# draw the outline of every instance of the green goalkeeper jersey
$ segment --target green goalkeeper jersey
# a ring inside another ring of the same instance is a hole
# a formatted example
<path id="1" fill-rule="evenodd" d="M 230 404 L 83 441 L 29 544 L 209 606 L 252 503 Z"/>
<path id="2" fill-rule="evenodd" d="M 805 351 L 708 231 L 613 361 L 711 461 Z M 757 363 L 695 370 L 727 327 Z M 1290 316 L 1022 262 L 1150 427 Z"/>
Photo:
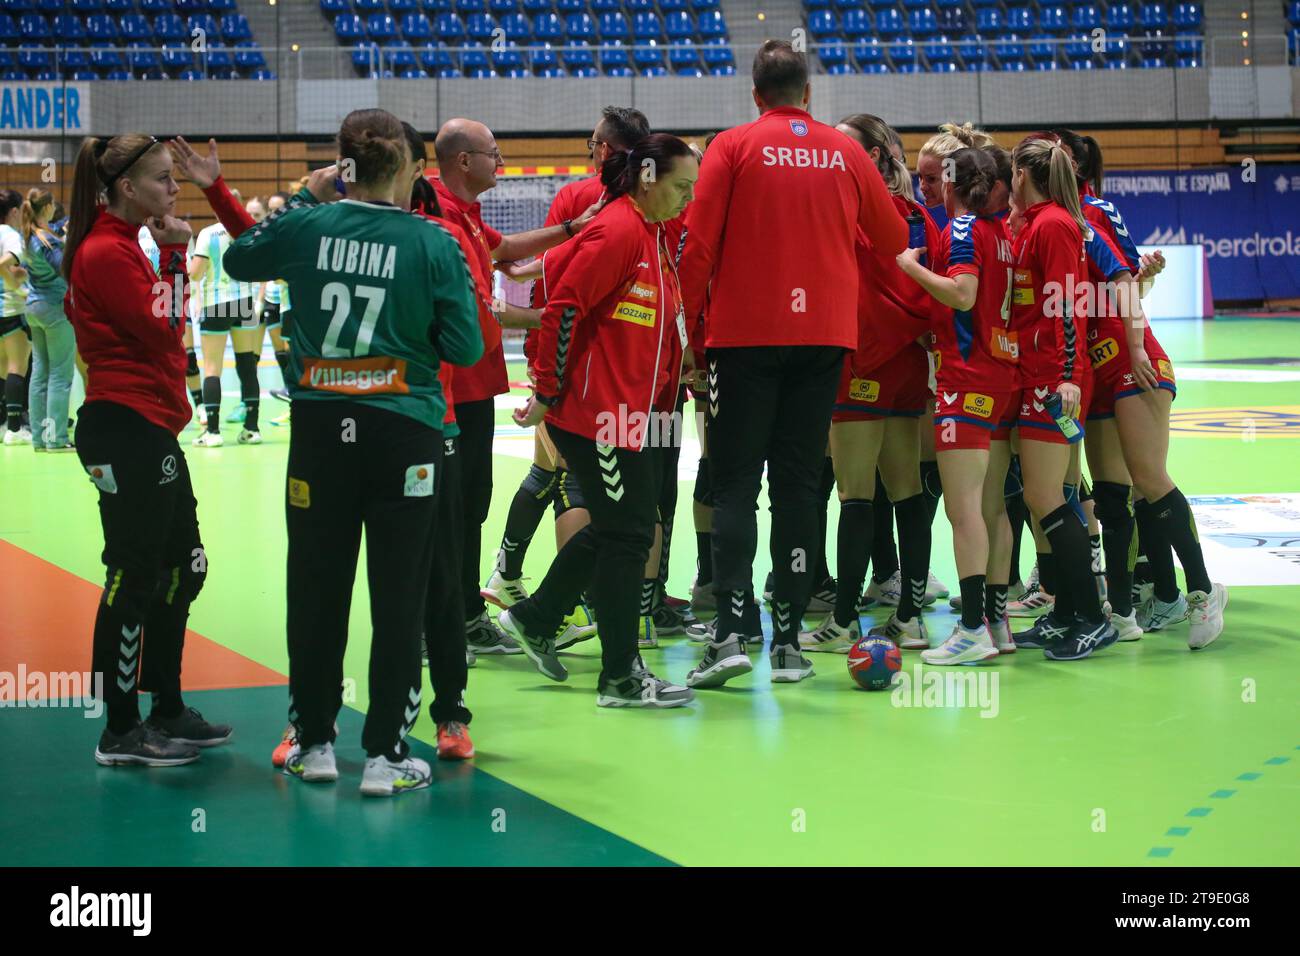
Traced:
<path id="1" fill-rule="evenodd" d="M 440 430 L 447 409 L 438 377 L 440 360 L 469 367 L 483 352 L 473 281 L 459 244 L 438 224 L 389 204 L 346 200 L 319 205 L 304 191 L 267 219 L 238 236 L 224 255 L 224 267 L 232 277 L 245 281 L 285 280 L 294 300 L 289 385 L 293 400 L 360 400 L 413 418 Z"/>

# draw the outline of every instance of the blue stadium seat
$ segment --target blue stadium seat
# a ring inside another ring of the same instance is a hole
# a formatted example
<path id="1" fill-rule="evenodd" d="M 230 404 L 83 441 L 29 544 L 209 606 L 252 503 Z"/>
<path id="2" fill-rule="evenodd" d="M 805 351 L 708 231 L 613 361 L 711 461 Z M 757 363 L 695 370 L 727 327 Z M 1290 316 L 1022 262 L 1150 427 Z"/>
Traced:
<path id="1" fill-rule="evenodd" d="M 698 34 L 700 38 L 706 40 L 718 38 L 726 38 L 728 34 L 728 29 L 722 10 L 706 10 L 698 16 Z"/>
<path id="2" fill-rule="evenodd" d="M 174 14 L 161 14 L 154 19 L 153 30 L 155 38 L 161 43 L 176 41 L 188 41 L 191 37 L 180 17 Z"/>
<path id="3" fill-rule="evenodd" d="M 1166 4 L 1159 2 L 1142 4 L 1139 16 L 1139 23 L 1143 30 L 1165 30 L 1169 24 L 1169 19 Z"/>
<path id="4" fill-rule="evenodd" d="M 399 41 L 382 48 L 382 57 L 385 68 L 392 69 L 395 73 L 406 70 L 413 70 L 418 68 L 418 63 L 414 49 L 406 41 Z"/>
<path id="5" fill-rule="evenodd" d="M 941 7 L 938 11 L 938 21 L 940 31 L 950 36 L 959 36 L 965 34 L 967 30 L 967 14 L 963 7 Z"/>
<path id="6" fill-rule="evenodd" d="M 526 70 L 524 56 L 517 44 L 508 43 L 505 47 L 494 51 L 492 55 L 492 60 L 495 70 L 507 76 L 517 76 L 516 71 Z"/>
<path id="7" fill-rule="evenodd" d="M 940 11 L 947 9 L 961 8 L 964 7 L 964 0 L 935 0 L 935 6 Z"/>
<path id="8" fill-rule="evenodd" d="M 605 40 L 600 44 L 599 53 L 599 63 L 608 76 L 611 68 L 619 68 L 630 69 L 630 61 L 627 50 L 618 40 Z"/>
<path id="9" fill-rule="evenodd" d="M 831 0 L 803 0 L 803 5 L 806 9 L 811 11 L 815 10 L 826 9 L 831 6 Z"/>
<path id="10" fill-rule="evenodd" d="M 549 42 L 562 43 L 565 38 L 564 25 L 556 13 L 547 13 L 538 16 L 533 22 L 533 36 L 539 42 Z"/>
<path id="11" fill-rule="evenodd" d="M 15 68 L 5 71 L 0 77 L 0 79 L 7 81 L 27 82 L 28 78 L 26 72 Z"/>
<path id="12" fill-rule="evenodd" d="M 57 60 L 60 66 L 65 72 L 69 70 L 75 71 L 87 69 L 91 66 L 91 58 L 89 52 L 84 49 L 67 49 L 59 48 Z"/>
<path id="13" fill-rule="evenodd" d="M 1182 2 L 1175 6 L 1173 17 L 1173 24 L 1176 30 L 1183 31 L 1200 30 L 1203 20 L 1203 10 L 1200 3 Z"/>
<path id="14" fill-rule="evenodd" d="M 999 7 L 984 7 L 976 10 L 976 30 L 978 34 L 988 36 L 995 36 L 1004 32 L 1004 15 Z"/>
<path id="15" fill-rule="evenodd" d="M 684 38 L 674 41 L 675 48 L 669 51 L 669 62 L 673 69 L 678 71 L 688 68 L 696 68 L 699 64 L 699 52 L 695 47 L 693 41 L 688 38 Z"/>
<path id="16" fill-rule="evenodd" d="M 956 54 L 954 49 L 946 36 L 938 36 L 926 44 L 923 49 L 925 57 L 932 71 L 941 71 L 945 65 L 955 62 Z"/>
<path id="17" fill-rule="evenodd" d="M 398 79 L 429 79 L 429 74 L 423 70 L 414 68 L 401 71 L 398 75 Z"/>
<path id="18" fill-rule="evenodd" d="M 529 66 L 535 70 L 559 66 L 559 60 L 558 55 L 551 44 L 544 44 L 542 49 L 531 51 L 529 59 Z"/>
<path id="19" fill-rule="evenodd" d="M 268 69 L 261 69 L 255 71 L 248 76 L 248 79 L 263 81 L 276 80 L 276 73 Z"/>
<path id="20" fill-rule="evenodd" d="M 999 61 L 1024 61 L 1026 54 L 1025 45 L 1017 35 L 1009 35 L 1002 39 L 992 44 L 994 52 Z"/>
<path id="21" fill-rule="evenodd" d="M 1090 58 L 1086 59 L 1070 59 L 1068 64 L 1070 69 L 1083 71 L 1086 70 L 1096 70 L 1096 63 Z"/>
<path id="22" fill-rule="evenodd" d="M 209 40 L 215 40 L 219 35 L 219 28 L 216 20 L 210 14 L 196 14 L 188 17 L 187 21 L 188 33 L 192 38 L 195 29 L 202 30 Z"/>
<path id="23" fill-rule="evenodd" d="M 471 39 L 483 42 L 488 42 L 492 40 L 496 25 L 492 17 L 486 13 L 476 13 L 467 15 L 465 20 L 466 32 Z"/>
<path id="24" fill-rule="evenodd" d="M 648 45 L 635 49 L 633 55 L 633 60 L 637 69 L 643 73 L 647 70 L 657 67 L 663 69 L 663 51 L 656 46 L 653 40 Z"/>
<path id="25" fill-rule="evenodd" d="M 856 72 L 852 64 L 845 62 L 829 65 L 826 72 L 830 75 L 850 75 Z"/>
<path id="26" fill-rule="evenodd" d="M 844 37 L 853 40 L 870 35 L 873 31 L 873 23 L 868 13 L 863 8 L 845 10 L 841 23 L 841 27 Z"/>
<path id="27" fill-rule="evenodd" d="M 52 28 L 54 37 L 58 42 L 72 44 L 85 40 L 87 35 L 82 19 L 77 15 L 61 14 L 54 17 Z"/>
<path id="28" fill-rule="evenodd" d="M 1029 56 L 1035 61 L 1055 60 L 1058 47 L 1052 42 L 1054 38 L 1044 33 L 1039 33 L 1032 36 L 1029 48 Z"/>
<path id="29" fill-rule="evenodd" d="M 695 26 L 690 14 L 684 10 L 667 13 L 664 20 L 665 32 L 669 39 L 674 41 L 678 40 L 691 39 L 695 36 Z"/>
<path id="30" fill-rule="evenodd" d="M 362 40 L 353 44 L 351 48 L 351 58 L 354 68 L 363 72 L 369 71 L 374 63 L 378 63 L 379 47 L 377 43 Z"/>
<path id="31" fill-rule="evenodd" d="M 627 11 L 635 14 L 641 12 L 652 12 L 656 10 L 656 5 L 655 0 L 625 0 Z"/>
<path id="32" fill-rule="evenodd" d="M 33 13 L 21 14 L 19 21 L 19 31 L 22 41 L 28 43 L 41 43 L 51 39 L 52 33 L 49 22 L 44 15 Z"/>
<path id="33" fill-rule="evenodd" d="M 70 82 L 76 82 L 91 81 L 99 79 L 98 74 L 91 70 L 75 70 L 66 76 Z"/>
<path id="34" fill-rule="evenodd" d="M 106 11 L 113 13 L 131 13 L 134 9 L 134 0 L 106 0 Z"/>
<path id="35" fill-rule="evenodd" d="M 213 70 L 234 69 L 234 55 L 222 42 L 209 43 L 206 59 L 210 76 Z"/>
<path id="36" fill-rule="evenodd" d="M 622 9 L 620 0 L 590 0 L 591 10 L 596 14 L 608 12 L 617 12 Z"/>
<path id="37" fill-rule="evenodd" d="M 659 0 L 659 9 L 665 14 L 687 10 L 689 6 L 689 0 Z"/>
<path id="38" fill-rule="evenodd" d="M 207 8 L 206 0 L 176 0 L 175 4 L 177 12 L 183 15 L 196 14 L 203 13 Z M 108 0 L 108 9 L 115 9 L 115 0 Z"/>
<path id="39" fill-rule="evenodd" d="M 1093 3 L 1082 3 L 1075 5 L 1071 19 L 1071 29 L 1076 32 L 1089 32 L 1101 26 L 1101 16 L 1100 9 Z"/>
<path id="40" fill-rule="evenodd" d="M 385 7 L 384 0 L 353 0 L 353 7 L 359 14 L 366 15 L 378 12 L 385 12 Z"/>
<path id="41" fill-rule="evenodd" d="M 930 0 L 903 0 L 903 6 L 905 10 L 909 11 L 920 9 L 929 9 L 930 5 Z M 836 0 L 840 5 L 847 6 L 859 6 L 859 0 Z"/>
<path id="42" fill-rule="evenodd" d="M 1073 68 L 1074 62 L 1086 60 L 1091 61 L 1092 55 L 1092 38 L 1087 34 L 1076 33 L 1064 47 L 1066 56 Z"/>
<path id="43" fill-rule="evenodd" d="M 913 38 L 924 39 L 934 35 L 938 32 L 938 25 L 937 18 L 933 10 L 928 7 L 910 10 L 908 14 L 908 21 L 910 32 Z"/>
<path id="44" fill-rule="evenodd" d="M 0 44 L 12 44 L 18 41 L 20 34 L 16 23 L 10 15 L 6 13 L 0 13 Z"/>
<path id="45" fill-rule="evenodd" d="M 732 77 L 736 75 L 736 68 L 734 64 L 727 64 L 725 65 L 717 66 L 710 69 L 709 74 L 715 77 Z"/>
<path id="46" fill-rule="evenodd" d="M 630 39 L 630 30 L 626 19 L 621 12 L 607 12 L 599 14 L 598 27 L 599 35 L 603 41 L 621 41 Z"/>
<path id="47" fill-rule="evenodd" d="M 733 53 L 726 41 L 721 39 L 706 41 L 701 47 L 704 62 L 713 75 L 721 75 L 716 72 L 716 68 L 735 65 Z"/>
<path id="48" fill-rule="evenodd" d="M 490 0 L 489 5 L 489 10 L 493 15 L 498 17 L 518 12 L 520 4 L 518 0 Z"/>
<path id="49" fill-rule="evenodd" d="M 236 11 L 238 6 L 237 0 L 207 0 L 207 7 L 209 11 L 214 14 L 222 14 Z M 161 0 L 161 2 L 166 2 L 166 0 Z M 159 3 L 159 0 L 154 1 Z"/>
<path id="50" fill-rule="evenodd" d="M 462 57 L 462 67 L 467 76 L 472 76 L 476 77 L 490 73 L 490 66 L 486 49 L 479 43 L 469 42 L 465 44 L 467 48 Z"/>
<path id="51" fill-rule="evenodd" d="M 1059 69 L 1059 64 L 1055 58 L 1050 60 L 1043 60 L 1035 61 L 1033 65 L 1035 71 L 1055 71 Z"/>
<path id="52" fill-rule="evenodd" d="M 572 75 L 579 75 L 578 71 L 590 69 L 594 70 L 595 64 L 595 56 L 592 48 L 584 44 L 574 44 L 561 51 L 561 60 L 570 71 Z M 583 76 L 591 75 L 583 72 Z"/>
<path id="53" fill-rule="evenodd" d="M 569 40 L 573 42 L 590 42 L 596 38 L 595 24 L 590 15 L 584 11 L 568 14 L 565 20 L 564 28 Z"/>
<path id="54" fill-rule="evenodd" d="M 1293 28 L 1287 32 L 1287 39 L 1291 62 L 1294 64 L 1300 56 L 1300 28 Z"/>
<path id="55" fill-rule="evenodd" d="M 999 59 L 999 69 L 1004 72 L 1025 72 L 1029 70 L 1029 66 L 1024 59 Z"/>
<path id="56" fill-rule="evenodd" d="M 388 9 L 397 19 L 406 14 L 416 12 L 418 8 L 418 0 L 388 0 Z M 219 2 L 233 4 L 236 0 L 219 0 Z"/>
<path id="57" fill-rule="evenodd" d="M 334 29 L 336 37 L 340 42 L 347 43 L 363 39 L 366 35 L 364 23 L 358 15 L 349 13 L 337 15 L 334 22 Z"/>
<path id="58" fill-rule="evenodd" d="M 1203 63 L 1197 56 L 1190 55 L 1188 56 L 1179 56 L 1177 60 L 1177 68 L 1182 69 L 1190 69 L 1202 67 Z"/>
<path id="59" fill-rule="evenodd" d="M 891 39 L 901 34 L 905 28 L 901 12 L 896 8 L 892 7 L 876 11 L 876 32 L 882 39 Z"/>
<path id="60" fill-rule="evenodd" d="M 1110 70 L 1125 69 L 1129 69 L 1129 62 L 1125 59 L 1119 59 L 1117 60 L 1106 60 L 1104 63 L 1105 68 Z"/>
<path id="61" fill-rule="evenodd" d="M 667 76 L 669 71 L 662 65 L 657 65 L 644 68 L 640 70 L 640 75 L 647 78 Z"/>
<path id="62" fill-rule="evenodd" d="M 161 56 L 163 64 L 166 68 L 174 70 L 182 70 L 190 68 L 193 63 L 193 55 L 187 42 L 168 42 L 163 45 Z"/>
<path id="63" fill-rule="evenodd" d="M 1109 66 L 1113 61 L 1127 61 L 1129 57 L 1130 46 L 1127 38 L 1121 36 L 1107 37 L 1104 48 L 1104 55 Z"/>
<path id="64" fill-rule="evenodd" d="M 374 13 L 367 18 L 366 25 L 367 33 L 371 39 L 382 44 L 394 40 L 398 33 L 396 22 L 392 16 L 386 13 Z"/>
<path id="65" fill-rule="evenodd" d="M 1300 0 L 1294 0 L 1287 4 L 1286 12 L 1288 23 L 1293 27 L 1300 26 Z"/>
<path id="66" fill-rule="evenodd" d="M 352 11 L 349 0 L 320 0 L 320 5 L 322 13 L 331 19 L 338 14 Z"/>
<path id="67" fill-rule="evenodd" d="M 521 13 L 515 12 L 504 14 L 498 21 L 498 26 L 502 29 L 507 40 L 519 43 L 528 43 L 532 36 L 532 25 L 526 16 Z"/>
<path id="68" fill-rule="evenodd" d="M 105 7 L 104 0 L 71 0 L 71 8 L 73 12 L 80 14 L 94 14 L 102 12 Z"/>
<path id="69" fill-rule="evenodd" d="M 866 66 L 861 69 L 862 74 L 889 74 L 891 70 L 887 63 L 873 63 Z"/>
<path id="70" fill-rule="evenodd" d="M 1143 56 L 1140 60 L 1140 66 L 1144 69 L 1159 69 L 1167 67 L 1167 62 L 1163 56 L 1157 56 L 1153 57 L 1147 56 Z"/>
<path id="71" fill-rule="evenodd" d="M 409 13 L 403 16 L 401 23 L 401 33 L 404 39 L 414 44 L 429 42 L 433 35 L 433 28 L 427 16 L 422 13 Z"/>
<path id="72" fill-rule="evenodd" d="M 917 65 L 917 50 L 911 38 L 904 39 L 900 38 L 899 42 L 889 48 L 889 54 L 896 70 L 901 73 L 906 72 L 916 72 L 911 68 Z"/>
<path id="73" fill-rule="evenodd" d="M 981 40 L 977 37 L 963 38 L 954 44 L 960 57 L 969 72 L 981 68 L 987 69 L 987 49 Z"/>
<path id="74" fill-rule="evenodd" d="M 1128 2 L 1116 2 L 1109 5 L 1106 10 L 1105 25 L 1108 32 L 1126 34 L 1133 28 L 1135 20 L 1133 9 Z"/>
<path id="75" fill-rule="evenodd" d="M 873 11 L 895 6 L 896 5 L 895 0 L 868 0 L 868 5 Z"/>
<path id="76" fill-rule="evenodd" d="M 1039 7 L 1038 25 L 1040 30 L 1050 33 L 1065 33 L 1069 28 L 1069 16 L 1065 8 L 1059 4 Z"/>
<path id="77" fill-rule="evenodd" d="M 486 0 L 456 0 L 456 6 L 457 12 L 464 16 L 487 12 L 487 4 Z"/>
<path id="78" fill-rule="evenodd" d="M 1141 56 L 1145 58 L 1159 57 L 1163 59 L 1167 58 L 1172 50 L 1171 44 L 1167 42 L 1166 34 L 1161 29 L 1145 30 L 1139 46 Z"/>
<path id="79" fill-rule="evenodd" d="M 252 33 L 251 28 L 246 17 L 241 14 L 227 14 L 220 20 L 220 30 L 223 40 L 228 43 L 252 39 Z"/>
<path id="80" fill-rule="evenodd" d="M 548 79 L 553 78 L 567 78 L 569 75 L 565 69 L 558 65 L 549 67 L 537 68 L 536 75 L 540 78 Z"/>
<path id="81" fill-rule="evenodd" d="M 1006 25 L 1007 31 L 1023 35 L 1032 32 L 1035 26 L 1033 11 L 1030 7 L 1024 6 L 1007 8 Z"/>
<path id="82" fill-rule="evenodd" d="M 426 43 L 419 46 L 417 55 L 421 66 L 432 74 L 437 74 L 444 69 L 456 69 L 456 64 L 452 52 L 434 43 Z"/>
<path id="83" fill-rule="evenodd" d="M 435 25 L 435 30 L 440 40 L 451 45 L 461 44 L 465 38 L 465 31 L 464 24 L 456 13 L 443 13 L 438 15 Z"/>
<path id="84" fill-rule="evenodd" d="M 694 11 L 708 11 L 717 10 L 720 6 L 720 0 L 691 0 Z"/>
<path id="85" fill-rule="evenodd" d="M 243 71 L 257 70 L 266 66 L 266 61 L 264 55 L 256 42 L 248 40 L 236 44 L 234 53 L 236 66 Z"/>
<path id="86" fill-rule="evenodd" d="M 823 65 L 829 69 L 835 66 L 841 66 L 845 64 L 848 58 L 848 52 L 843 42 L 836 40 L 820 43 L 817 48 L 818 55 Z"/>
<path id="87" fill-rule="evenodd" d="M 1176 35 L 1175 50 L 1179 57 L 1190 56 L 1201 58 L 1203 54 L 1203 40 L 1199 33 L 1192 31 L 1179 31 Z"/>
<path id="88" fill-rule="evenodd" d="M 96 69 L 102 71 L 120 69 L 122 65 L 122 60 L 118 51 L 111 48 L 111 44 L 95 44 L 92 48 L 91 55 L 92 63 Z"/>
<path id="89" fill-rule="evenodd" d="M 663 28 L 657 13 L 638 12 L 633 15 L 633 37 L 639 43 L 660 39 L 663 35 Z"/>
<path id="90" fill-rule="evenodd" d="M 970 5 L 976 10 L 987 7 L 996 6 L 999 0 L 970 0 Z"/>
<path id="91" fill-rule="evenodd" d="M 550 11 L 552 5 L 551 0 L 523 0 L 524 11 L 531 14 L 541 13 Z"/>
<path id="92" fill-rule="evenodd" d="M 146 70 L 159 67 L 159 56 L 150 46 L 149 42 L 136 41 L 129 44 L 129 50 L 127 54 L 127 61 L 131 70 L 136 71 Z"/>
<path id="93" fill-rule="evenodd" d="M 815 38 L 829 37 L 840 33 L 840 27 L 835 14 L 829 10 L 818 10 L 809 15 L 808 28 L 811 35 Z"/>
<path id="94" fill-rule="evenodd" d="M 205 79 L 202 72 L 191 68 L 183 71 L 176 76 L 177 80 L 192 81 L 201 81 Z"/>

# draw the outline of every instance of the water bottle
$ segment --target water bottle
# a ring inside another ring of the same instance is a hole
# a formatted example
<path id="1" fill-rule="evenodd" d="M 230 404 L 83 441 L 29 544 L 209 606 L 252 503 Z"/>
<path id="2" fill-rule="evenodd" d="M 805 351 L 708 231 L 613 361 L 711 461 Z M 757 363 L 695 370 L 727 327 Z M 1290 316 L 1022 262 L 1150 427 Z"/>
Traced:
<path id="1" fill-rule="evenodd" d="M 914 210 L 908 215 L 906 220 L 909 228 L 909 248 L 918 248 L 925 250 L 927 246 L 925 228 L 925 220 L 921 213 Z M 924 250 L 919 259 L 920 265 L 927 266 L 927 255 Z"/>
<path id="2" fill-rule="evenodd" d="M 1062 400 L 1059 392 L 1054 391 L 1043 402 L 1044 408 L 1054 420 L 1069 444 L 1077 443 L 1083 436 L 1083 429 L 1077 420 L 1065 415 L 1062 410 Z"/>

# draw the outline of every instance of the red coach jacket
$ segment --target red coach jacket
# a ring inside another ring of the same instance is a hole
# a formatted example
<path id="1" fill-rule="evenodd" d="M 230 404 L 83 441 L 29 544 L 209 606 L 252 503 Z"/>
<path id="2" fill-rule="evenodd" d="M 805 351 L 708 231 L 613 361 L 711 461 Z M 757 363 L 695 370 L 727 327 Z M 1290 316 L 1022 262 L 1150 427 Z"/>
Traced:
<path id="1" fill-rule="evenodd" d="M 534 368 L 537 395 L 543 400 L 553 400 L 546 420 L 562 429 L 601 443 L 638 451 L 647 443 L 651 412 L 673 412 L 680 372 L 685 329 L 678 283 L 662 224 L 649 222 L 629 196 L 614 199 L 570 244 L 574 248 L 553 285 L 548 281 Z"/>
<path id="2" fill-rule="evenodd" d="M 193 417 L 184 380 L 187 361 L 183 340 L 187 319 L 188 278 L 186 272 L 186 244 L 161 246 L 158 275 L 137 241 L 140 227 L 123 221 L 100 206 L 95 222 L 76 251 L 64 306 L 76 334 L 78 348 L 89 369 L 86 401 L 107 401 L 129 407 L 153 423 L 177 435 Z M 252 222 L 220 178 L 204 193 L 232 237 L 238 236 Z"/>
<path id="3" fill-rule="evenodd" d="M 767 110 L 756 121 L 721 132 L 710 145 L 687 217 L 687 235 L 681 263 L 681 281 L 687 314 L 693 322 L 700 316 L 710 291 L 704 343 L 709 347 L 777 345 L 827 345 L 853 349 L 857 344 L 857 300 L 858 270 L 854 247 L 858 226 L 880 255 L 895 256 L 906 248 L 909 232 L 880 176 L 859 144 L 796 107 Z"/>

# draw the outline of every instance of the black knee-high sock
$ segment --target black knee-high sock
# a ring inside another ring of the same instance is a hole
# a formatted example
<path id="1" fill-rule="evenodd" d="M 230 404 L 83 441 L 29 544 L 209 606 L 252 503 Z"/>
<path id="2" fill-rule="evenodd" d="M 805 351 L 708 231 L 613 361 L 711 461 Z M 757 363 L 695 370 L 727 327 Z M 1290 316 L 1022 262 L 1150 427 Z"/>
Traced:
<path id="1" fill-rule="evenodd" d="M 977 630 L 983 626 L 985 601 L 985 574 L 978 574 L 959 579 L 959 584 L 962 601 L 961 620 L 963 628 L 967 630 Z"/>
<path id="2" fill-rule="evenodd" d="M 1106 588 L 1106 580 L 1104 574 L 1102 540 L 1100 534 L 1094 535 L 1088 534 L 1090 568 L 1094 581 L 1094 586 L 1098 592 L 1100 601 L 1103 592 Z"/>
<path id="3" fill-rule="evenodd" d="M 881 584 L 899 570 L 898 551 L 894 536 L 895 517 L 893 504 L 889 499 L 877 470 L 876 481 L 876 493 L 873 503 L 874 520 L 873 525 L 871 564 L 873 581 Z"/>
<path id="4" fill-rule="evenodd" d="M 1176 487 L 1166 495 L 1151 504 L 1151 509 L 1164 532 L 1164 536 L 1176 553 L 1183 568 L 1188 591 L 1198 591 L 1209 593 L 1212 586 L 1205 564 L 1194 516 L 1183 493 Z"/>
<path id="5" fill-rule="evenodd" d="M 207 432 L 214 434 L 219 433 L 220 429 L 221 381 L 218 376 L 206 376 L 203 380 L 202 386 L 203 402 L 207 415 Z"/>
<path id="6" fill-rule="evenodd" d="M 828 509 L 830 496 L 835 484 L 832 458 L 826 456 L 824 463 L 818 501 L 818 537 L 815 546 L 817 550 L 814 579 L 814 591 L 830 577 L 827 561 L 827 551 L 826 540 L 828 528 Z"/>
<path id="7" fill-rule="evenodd" d="M 288 382 L 288 377 L 289 349 L 283 349 L 274 352 L 275 359 L 280 371 L 284 387 L 287 388 Z"/>
<path id="8" fill-rule="evenodd" d="M 1004 584 L 989 584 L 985 583 L 985 617 L 991 623 L 1005 620 L 1007 616 L 1008 587 Z"/>
<path id="9" fill-rule="evenodd" d="M 1157 519 L 1152 503 L 1143 499 L 1135 502 L 1134 510 L 1139 535 L 1148 559 L 1147 564 L 1156 598 L 1166 603 L 1170 603 L 1177 599 L 1179 591 L 1173 560 L 1173 554 L 1162 523 Z"/>
<path id="10" fill-rule="evenodd" d="M 23 406 L 24 385 L 25 380 L 23 375 L 11 374 L 6 375 L 4 393 L 8 431 L 15 432 L 20 431 Z"/>
<path id="11" fill-rule="evenodd" d="M 1023 581 L 1020 566 L 1021 543 L 1028 513 L 1024 500 L 1022 491 L 1005 498 L 1006 509 L 1011 529 L 1011 538 L 1012 546 L 1010 564 L 1010 579 L 1008 584 Z"/>
<path id="12" fill-rule="evenodd" d="M 1055 572 L 1055 566 L 1051 559 L 1051 554 L 1047 552 L 1037 552 L 1036 559 L 1039 572 L 1039 584 L 1040 590 L 1054 597 L 1058 590 Z"/>
<path id="13" fill-rule="evenodd" d="M 1136 543 L 1134 531 L 1135 523 L 1130 498 L 1131 486 L 1113 482 L 1099 481 L 1094 485 L 1095 513 L 1102 529 L 1102 544 L 1105 555 L 1105 572 L 1109 599 L 1114 613 L 1125 618 L 1133 611 L 1131 596 Z"/>
<path id="14" fill-rule="evenodd" d="M 544 469 L 534 463 L 511 501 L 503 535 L 498 569 L 504 578 L 511 580 L 518 579 L 522 572 L 522 565 L 530 543 L 551 500 L 557 483 L 557 472 Z"/>
<path id="15" fill-rule="evenodd" d="M 257 373 L 258 356 L 252 352 L 236 353 L 235 359 L 236 371 L 240 384 L 241 398 L 246 410 L 244 428 L 250 431 L 259 430 L 260 388 Z"/>
<path id="16" fill-rule="evenodd" d="M 1050 552 L 1041 552 L 1037 554 L 1041 589 L 1052 595 L 1054 600 L 1053 615 L 1059 619 L 1069 620 L 1073 618 L 1075 607 L 1072 595 L 1058 571 L 1058 563 L 1055 555 Z"/>
<path id="17" fill-rule="evenodd" d="M 872 501 L 864 499 L 849 499 L 841 502 L 837 539 L 837 565 L 835 619 L 838 625 L 847 626 L 858 618 L 857 604 L 863 587 L 868 565 L 868 547 L 872 537 L 874 510 Z"/>
<path id="18" fill-rule="evenodd" d="M 713 573 L 711 547 L 711 532 L 706 531 L 702 532 L 696 531 L 697 545 L 697 570 L 696 583 L 698 587 L 711 582 Z"/>
<path id="19" fill-rule="evenodd" d="M 1099 623 L 1102 619 L 1101 607 L 1090 565 L 1086 528 L 1080 524 L 1071 505 L 1066 503 L 1042 519 L 1040 524 L 1051 545 L 1058 578 L 1059 592 L 1057 599 L 1058 607 L 1062 596 L 1068 594 L 1074 610 L 1090 623 Z"/>
<path id="20" fill-rule="evenodd" d="M 924 494 L 920 494 L 894 503 L 899 525 L 900 562 L 902 575 L 902 588 L 897 613 L 898 619 L 905 623 L 918 614 L 923 603 L 928 576 L 931 545 L 931 522 L 932 511 Z"/>
<path id="21" fill-rule="evenodd" d="M 942 495 L 941 478 L 937 461 L 920 461 L 921 486 L 929 511 L 929 519 L 932 524 Z"/>
<path id="22" fill-rule="evenodd" d="M 189 391 L 193 405 L 198 408 L 203 406 L 203 398 L 202 387 L 189 389 Z"/>

